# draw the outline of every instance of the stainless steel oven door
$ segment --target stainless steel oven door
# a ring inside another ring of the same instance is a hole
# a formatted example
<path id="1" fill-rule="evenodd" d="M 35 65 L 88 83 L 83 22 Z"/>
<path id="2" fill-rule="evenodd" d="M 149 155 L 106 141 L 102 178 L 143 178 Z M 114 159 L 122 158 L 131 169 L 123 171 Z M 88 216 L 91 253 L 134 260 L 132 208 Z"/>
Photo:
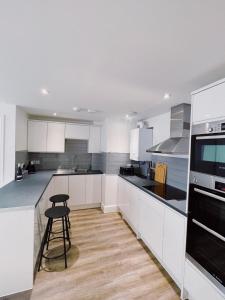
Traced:
<path id="1" fill-rule="evenodd" d="M 194 171 L 218 176 L 225 177 L 225 134 L 219 133 L 214 134 L 192 135 L 191 146 L 191 170 Z"/>

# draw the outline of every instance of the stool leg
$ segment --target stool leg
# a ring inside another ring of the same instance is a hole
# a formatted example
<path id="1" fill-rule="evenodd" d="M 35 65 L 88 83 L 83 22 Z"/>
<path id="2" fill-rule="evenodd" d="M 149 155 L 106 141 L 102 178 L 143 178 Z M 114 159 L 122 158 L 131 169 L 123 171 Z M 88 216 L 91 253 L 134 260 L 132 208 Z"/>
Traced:
<path id="1" fill-rule="evenodd" d="M 69 233 L 69 229 L 67 219 L 68 216 L 64 217 L 66 218 L 66 231 L 67 239 L 69 243 L 69 246 L 71 246 L 70 236 Z"/>
<path id="2" fill-rule="evenodd" d="M 67 224 L 68 224 L 68 228 L 71 228 L 71 224 L 70 221 L 69 216 L 66 216 Z"/>
<path id="3" fill-rule="evenodd" d="M 47 238 L 49 230 L 50 223 L 50 219 L 48 219 L 48 220 L 44 236 L 41 244 L 41 248 L 40 253 L 41 251 L 39 262 L 38 271 L 39 273 L 42 262 L 43 255 L 44 249 L 44 247 L 47 241 Z"/>
<path id="4" fill-rule="evenodd" d="M 66 246 L 66 241 L 65 232 L 64 217 L 62 217 L 62 221 L 63 231 L 63 236 L 64 250 L 64 254 L 65 264 L 65 268 L 67 268 L 67 261 Z M 65 224 L 66 222 L 66 217 L 65 219 Z"/>
<path id="5" fill-rule="evenodd" d="M 53 219 L 50 219 L 49 229 L 48 232 L 47 241 L 47 245 L 46 249 L 48 250 L 50 237 L 51 235 L 52 229 Z"/>
<path id="6" fill-rule="evenodd" d="M 67 216 L 66 217 L 68 225 L 68 228 L 71 228 L 71 223 L 70 222 L 69 215 Z M 67 207 L 67 201 L 64 201 L 64 206 Z"/>

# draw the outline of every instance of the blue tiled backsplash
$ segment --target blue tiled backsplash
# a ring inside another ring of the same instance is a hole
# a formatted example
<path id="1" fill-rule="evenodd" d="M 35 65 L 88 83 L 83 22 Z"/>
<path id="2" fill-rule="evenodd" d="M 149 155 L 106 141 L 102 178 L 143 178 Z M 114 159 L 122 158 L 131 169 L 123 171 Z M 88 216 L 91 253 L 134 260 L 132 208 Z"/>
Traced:
<path id="1" fill-rule="evenodd" d="M 94 154 L 88 153 L 88 142 L 84 140 L 66 140 L 65 147 L 65 153 L 29 153 L 25 151 L 20 151 L 16 152 L 16 164 L 20 162 L 28 162 L 28 160 L 39 160 L 41 164 L 36 166 L 37 170 L 57 169 L 60 165 L 63 168 L 79 167 L 80 168 L 88 168 L 91 166 L 93 170 L 100 170 L 107 174 L 118 174 L 120 166 L 130 163 L 129 154 L 125 153 L 102 153 Z M 183 190 L 186 190 L 188 167 L 188 160 L 186 159 L 172 157 L 152 156 L 153 163 L 160 162 L 164 162 L 168 165 L 167 184 L 174 186 Z M 145 162 L 141 162 L 142 175 L 146 175 L 147 164 Z"/>
<path id="2" fill-rule="evenodd" d="M 160 156 L 156 155 L 152 155 L 152 159 L 153 164 L 157 164 L 155 163 L 160 162 L 166 163 L 168 167 L 167 172 L 167 184 L 176 187 L 185 191 L 186 191 L 187 187 L 187 183 L 188 165 L 188 159 L 179 158 L 173 157 Z M 146 176 L 147 167 L 147 163 L 143 162 L 141 164 L 142 174 Z"/>
<path id="3" fill-rule="evenodd" d="M 129 154 L 125 153 L 102 153 L 94 154 L 88 153 L 88 142 L 84 140 L 71 140 L 67 139 L 65 145 L 65 153 L 28 153 L 25 151 L 20 151 L 16 152 L 16 162 L 25 162 L 25 163 L 29 160 L 40 161 L 40 165 L 36 165 L 36 169 L 39 170 L 57 169 L 59 166 L 63 168 L 79 167 L 80 168 L 88 168 L 91 166 L 93 170 L 100 170 L 107 174 L 119 174 L 119 168 L 121 165 L 125 165 L 130 162 L 129 158 Z"/>

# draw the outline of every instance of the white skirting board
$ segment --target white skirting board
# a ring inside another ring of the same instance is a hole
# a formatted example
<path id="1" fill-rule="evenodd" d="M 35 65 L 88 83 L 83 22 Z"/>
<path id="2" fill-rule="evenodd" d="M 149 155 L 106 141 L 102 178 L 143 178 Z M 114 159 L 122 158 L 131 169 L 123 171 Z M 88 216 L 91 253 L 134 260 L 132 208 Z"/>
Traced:
<path id="1" fill-rule="evenodd" d="M 115 212 L 119 212 L 119 209 L 117 205 L 106 205 L 102 204 L 101 207 L 102 211 L 105 213 Z"/>
<path id="2" fill-rule="evenodd" d="M 73 205 L 69 206 L 70 210 L 75 210 L 88 209 L 95 208 L 99 208 L 101 207 L 101 203 L 93 203 L 91 204 L 75 205 Z"/>

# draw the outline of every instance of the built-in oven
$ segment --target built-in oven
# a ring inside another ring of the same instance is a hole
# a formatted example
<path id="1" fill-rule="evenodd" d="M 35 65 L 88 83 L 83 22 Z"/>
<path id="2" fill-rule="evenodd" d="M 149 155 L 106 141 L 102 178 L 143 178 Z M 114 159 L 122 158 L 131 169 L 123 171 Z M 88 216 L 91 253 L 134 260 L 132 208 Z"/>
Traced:
<path id="1" fill-rule="evenodd" d="M 218 176 L 225 177 L 225 121 L 216 122 L 206 123 L 198 125 L 193 126 L 192 130 L 191 147 L 191 170 L 194 171 Z"/>
<path id="2" fill-rule="evenodd" d="M 186 253 L 205 270 L 221 285 L 224 292 L 225 282 L 225 178 L 218 177 L 191 171 L 190 176 L 189 201 L 188 216 L 187 234 Z"/>

